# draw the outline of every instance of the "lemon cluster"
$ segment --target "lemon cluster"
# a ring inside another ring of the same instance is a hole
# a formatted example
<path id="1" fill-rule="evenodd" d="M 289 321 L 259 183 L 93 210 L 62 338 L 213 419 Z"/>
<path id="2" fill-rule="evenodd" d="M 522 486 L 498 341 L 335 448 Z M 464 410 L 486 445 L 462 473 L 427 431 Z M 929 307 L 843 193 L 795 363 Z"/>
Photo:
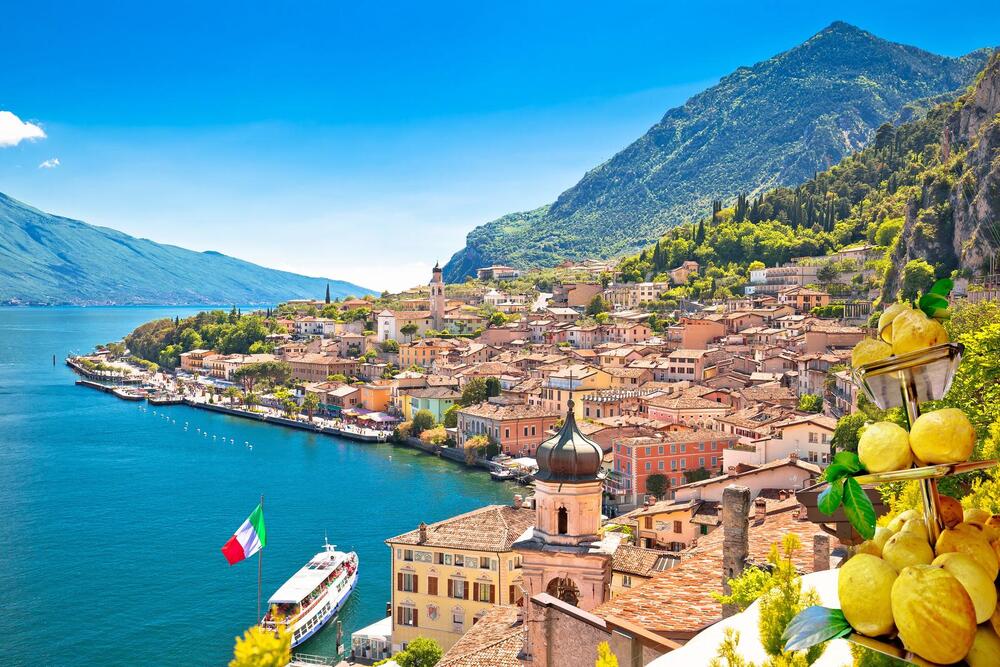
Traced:
<path id="1" fill-rule="evenodd" d="M 852 366 L 857 367 L 885 359 L 894 355 L 900 355 L 947 343 L 949 339 L 946 330 L 937 320 L 930 318 L 921 310 L 912 308 L 908 303 L 895 303 L 887 307 L 880 317 L 878 325 L 879 339 L 865 339 L 859 342 L 852 351 Z"/>
<path id="2" fill-rule="evenodd" d="M 858 457 L 870 473 L 881 473 L 905 469 L 913 465 L 948 464 L 966 462 L 972 454 L 976 439 L 975 429 L 962 411 L 956 408 L 944 408 L 932 412 L 924 413 L 914 421 L 909 432 L 893 422 L 878 422 L 864 427 L 858 441 Z"/>
<path id="3" fill-rule="evenodd" d="M 882 637 L 897 634 L 907 649 L 933 664 L 951 664 L 964 660 L 972 667 L 1000 665 L 1000 609 L 995 581 L 1000 567 L 1000 517 L 978 509 L 963 510 L 957 500 L 942 495 L 942 515 L 946 525 L 932 549 L 923 517 L 913 509 L 902 512 L 886 526 L 876 528 L 875 536 L 858 547 L 858 553 L 841 567 L 838 582 L 838 593 L 845 618 L 857 632 L 872 637 Z"/>

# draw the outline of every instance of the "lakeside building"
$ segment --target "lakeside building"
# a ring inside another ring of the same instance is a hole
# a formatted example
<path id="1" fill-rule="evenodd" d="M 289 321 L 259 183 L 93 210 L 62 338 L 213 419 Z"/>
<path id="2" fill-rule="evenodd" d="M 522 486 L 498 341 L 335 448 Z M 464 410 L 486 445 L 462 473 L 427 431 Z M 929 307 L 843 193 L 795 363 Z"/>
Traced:
<path id="1" fill-rule="evenodd" d="M 588 365 L 573 364 L 556 369 L 543 379 L 541 390 L 541 405 L 550 412 L 564 413 L 568 405 L 574 404 L 576 418 L 583 419 L 583 397 L 596 391 L 611 388 L 611 376 L 607 371 Z"/>
<path id="2" fill-rule="evenodd" d="M 561 413 L 538 406 L 519 403 L 504 403 L 495 399 L 480 404 L 461 408 L 457 412 L 457 445 L 462 448 L 468 439 L 477 435 L 485 435 L 500 446 L 501 452 L 514 457 L 533 457 L 537 448 L 549 435 L 549 431 L 559 420 Z"/>
<path id="3" fill-rule="evenodd" d="M 737 444 L 737 439 L 717 431 L 695 430 L 688 431 L 659 432 L 652 437 L 623 438 L 613 442 L 613 456 L 612 473 L 606 481 L 606 491 L 618 502 L 624 504 L 637 504 L 642 502 L 647 492 L 646 482 L 652 474 L 666 477 L 671 489 L 685 484 L 685 474 L 703 470 L 707 474 L 719 473 L 723 468 L 723 458 L 725 450 Z"/>
<path id="4" fill-rule="evenodd" d="M 446 651 L 495 605 L 514 605 L 522 598 L 522 557 L 513 551 L 512 545 L 534 522 L 535 511 L 519 502 L 510 505 L 493 505 L 432 524 L 421 524 L 417 529 L 386 540 L 391 552 L 392 591 L 391 606 L 393 611 L 392 634 L 393 652 L 403 650 L 415 637 L 427 637 L 436 640 Z"/>
<path id="5" fill-rule="evenodd" d="M 477 279 L 484 281 L 493 281 L 510 280 L 518 278 L 521 274 L 520 270 L 504 265 L 494 265 L 476 269 Z"/>
<path id="6" fill-rule="evenodd" d="M 419 410 L 427 410 L 434 416 L 435 422 L 443 422 L 448 409 L 457 404 L 463 394 L 450 386 L 438 386 L 434 387 L 422 386 L 398 390 L 399 403 L 402 407 L 402 414 L 405 421 L 410 421 Z"/>

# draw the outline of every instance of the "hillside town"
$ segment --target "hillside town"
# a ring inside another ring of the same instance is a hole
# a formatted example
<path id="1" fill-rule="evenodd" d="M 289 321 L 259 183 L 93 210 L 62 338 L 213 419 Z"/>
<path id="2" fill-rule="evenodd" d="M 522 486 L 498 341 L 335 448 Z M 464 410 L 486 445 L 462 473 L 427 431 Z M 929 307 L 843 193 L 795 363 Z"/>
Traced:
<path id="1" fill-rule="evenodd" d="M 145 365 L 144 379 L 163 401 L 175 396 L 192 405 L 363 440 L 394 440 L 528 487 L 505 505 L 490 505 L 449 519 L 433 516 L 403 535 L 385 536 L 392 562 L 387 616 L 352 634 L 350 659 L 364 665 L 396 656 L 418 638 L 432 639 L 444 653 L 440 666 L 586 664 L 606 642 L 621 664 L 684 664 L 667 660 L 693 636 L 735 611 L 715 596 L 730 592 L 728 581 L 750 565 L 766 566 L 772 546 L 794 534 L 802 546 L 792 557 L 799 574 L 828 570 L 849 553 L 845 545 L 813 523 L 795 493 L 818 483 L 835 450 L 838 421 L 858 409 L 858 390 L 850 375 L 851 349 L 869 333 L 870 302 L 839 300 L 817 285 L 817 271 L 807 263 L 753 271 L 741 297 L 706 303 L 685 300 L 668 313 L 658 301 L 671 286 L 698 280 L 699 265 L 691 260 L 671 271 L 668 282 L 623 283 L 613 280 L 614 267 L 597 261 L 567 266 L 549 293 L 511 267 L 488 266 L 464 284 L 446 286 L 436 265 L 428 285 L 381 297 L 293 301 L 256 315 L 270 327 L 246 353 L 222 353 L 183 333 L 172 373 L 133 356 L 116 362 L 111 348 L 74 361 L 81 373 L 109 373 Z M 249 319 L 234 308 L 229 322 Z M 865 247 L 843 251 L 861 257 Z"/>

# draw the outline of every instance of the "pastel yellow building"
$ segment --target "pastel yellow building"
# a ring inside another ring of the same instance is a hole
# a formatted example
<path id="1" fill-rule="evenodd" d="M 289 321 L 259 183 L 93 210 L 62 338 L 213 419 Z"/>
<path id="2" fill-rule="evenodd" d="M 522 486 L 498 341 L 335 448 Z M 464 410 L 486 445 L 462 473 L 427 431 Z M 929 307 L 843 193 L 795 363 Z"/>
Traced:
<path id="1" fill-rule="evenodd" d="M 512 505 L 492 505 L 430 525 L 421 524 L 416 530 L 385 540 L 391 551 L 392 591 L 392 643 L 394 652 L 404 649 L 409 642 L 418 637 L 432 638 L 446 650 L 494 606 L 516 604 L 523 597 L 521 559 L 510 547 L 535 521 L 535 512 L 516 499 Z"/>

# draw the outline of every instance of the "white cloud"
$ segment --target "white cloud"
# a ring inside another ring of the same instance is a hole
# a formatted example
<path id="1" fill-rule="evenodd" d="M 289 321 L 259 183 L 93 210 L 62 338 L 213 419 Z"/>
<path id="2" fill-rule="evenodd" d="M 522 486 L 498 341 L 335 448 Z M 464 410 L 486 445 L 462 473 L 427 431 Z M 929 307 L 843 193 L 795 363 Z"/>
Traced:
<path id="1" fill-rule="evenodd" d="M 26 139 L 28 141 L 47 138 L 45 132 L 37 125 L 23 121 L 16 115 L 8 111 L 0 111 L 0 147 L 15 146 Z"/>
<path id="2" fill-rule="evenodd" d="M 44 161 L 38 165 L 38 168 L 43 169 L 52 169 L 57 167 L 61 164 L 59 158 L 52 158 Z"/>

